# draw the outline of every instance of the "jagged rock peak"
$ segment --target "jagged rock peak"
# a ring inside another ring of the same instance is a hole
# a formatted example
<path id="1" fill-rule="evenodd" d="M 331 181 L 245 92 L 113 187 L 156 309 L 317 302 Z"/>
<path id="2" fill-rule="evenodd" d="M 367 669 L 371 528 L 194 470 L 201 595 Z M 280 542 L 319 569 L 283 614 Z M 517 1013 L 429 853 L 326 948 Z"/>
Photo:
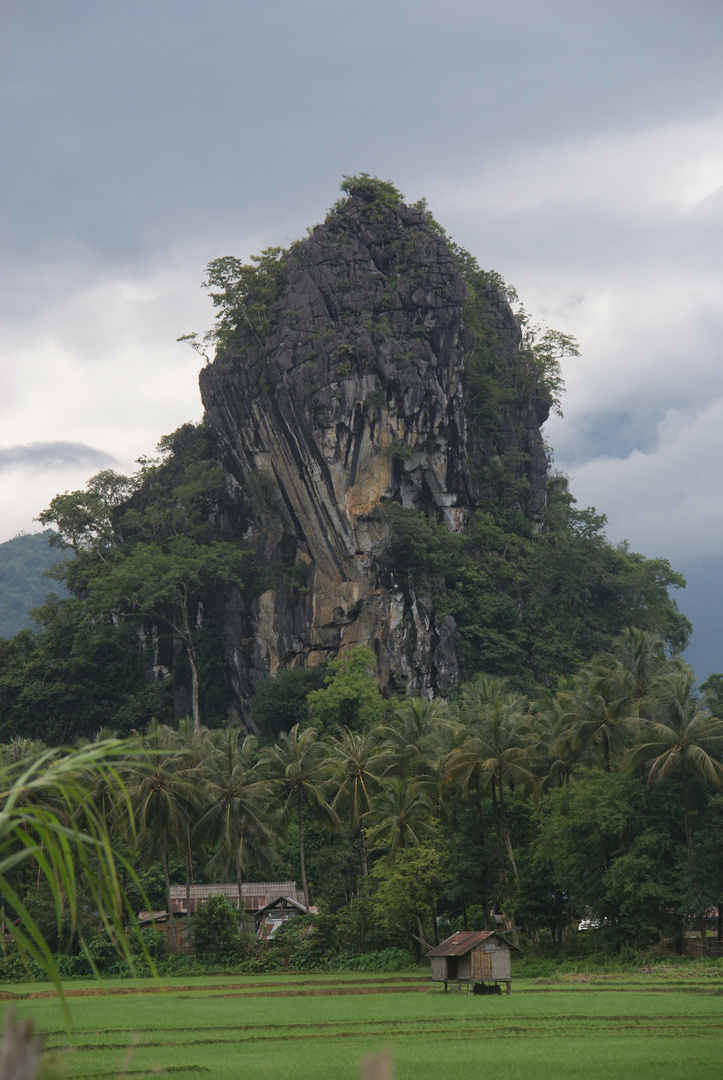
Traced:
<path id="1" fill-rule="evenodd" d="M 453 531 L 463 528 L 470 508 L 481 501 L 480 470 L 468 467 L 463 392 L 464 360 L 476 339 L 464 326 L 465 284 L 454 252 L 423 206 L 406 206 L 391 185 L 363 177 L 347 183 L 348 194 L 309 235 L 286 252 L 273 251 L 260 261 L 258 275 L 227 321 L 227 331 L 213 363 L 200 372 L 201 393 L 207 413 L 226 449 L 227 461 L 244 494 L 248 527 L 263 535 L 267 558 L 308 563 L 307 592 L 300 596 L 283 587 L 261 596 L 256 614 L 251 680 L 294 663 L 306 664 L 354 644 L 370 644 L 376 648 L 381 682 L 390 687 L 397 676 L 406 678 L 409 693 L 451 685 L 458 680 L 453 627 L 447 619 L 436 625 L 431 596 L 416 596 L 412 585 L 394 582 L 378 563 L 387 541 L 387 531 L 377 507 L 389 499 L 442 518 Z M 519 458 L 537 473 L 527 483 L 532 511 L 540 505 L 540 468 L 544 490 L 545 460 L 539 430 L 539 405 L 527 401 L 522 424 L 528 444 Z M 489 310 L 504 364 L 515 364 L 520 328 L 500 291 L 491 287 Z M 508 416 L 491 447 L 477 439 L 478 462 L 499 452 L 499 443 L 519 438 L 520 422 Z"/>
<path id="2" fill-rule="evenodd" d="M 268 309 L 263 351 L 247 323 L 201 378 L 203 400 L 210 417 L 228 447 L 241 482 L 259 468 L 279 485 L 298 536 L 305 536 L 315 518 L 324 527 L 318 559 L 340 573 L 359 548 L 353 533 L 356 518 L 365 516 L 380 499 L 395 498 L 423 510 L 439 509 L 453 528 L 460 522 L 456 509 L 468 503 L 464 474 L 464 417 L 462 403 L 462 309 L 465 287 L 447 243 L 429 228 L 424 210 L 398 203 L 392 207 L 352 195 L 285 258 L 279 272 L 279 297 Z M 300 467 L 304 482 L 296 482 Z M 315 535 L 306 538 L 316 547 Z"/>

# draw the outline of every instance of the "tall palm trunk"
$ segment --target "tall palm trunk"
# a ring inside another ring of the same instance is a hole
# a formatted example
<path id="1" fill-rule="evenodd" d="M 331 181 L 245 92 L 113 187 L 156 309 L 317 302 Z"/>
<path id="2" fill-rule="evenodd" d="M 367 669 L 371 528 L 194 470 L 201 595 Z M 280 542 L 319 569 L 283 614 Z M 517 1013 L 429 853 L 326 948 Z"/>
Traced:
<path id="1" fill-rule="evenodd" d="M 364 895 L 365 899 L 369 899 L 368 863 L 367 858 L 366 830 L 363 821 L 360 825 L 361 847 L 361 857 Z"/>
<path id="2" fill-rule="evenodd" d="M 501 767 L 497 768 L 497 781 L 500 804 L 500 815 L 501 823 L 508 855 L 513 872 L 516 884 L 519 889 L 519 876 L 510 837 L 505 808 L 503 789 L 502 772 Z M 514 945 L 519 949 L 519 941 L 516 924 L 516 919 L 513 911 L 512 920 L 512 936 Z"/>
<path id="3" fill-rule="evenodd" d="M 192 864 L 192 854 L 190 832 L 190 827 L 187 822 L 186 829 L 185 856 L 186 856 L 186 909 L 189 913 L 190 899 L 190 893 L 193 873 Z"/>
<path id="4" fill-rule="evenodd" d="M 234 854 L 236 875 L 239 898 L 239 912 L 242 920 L 245 914 L 245 908 L 243 898 L 242 848 L 243 842 L 243 834 L 237 825 L 235 831 Z"/>
<path id="5" fill-rule="evenodd" d="M 681 754 L 680 758 L 681 766 L 681 777 L 683 790 L 684 804 L 684 815 L 686 842 L 688 857 L 691 868 L 694 868 L 694 856 L 690 815 L 689 796 L 684 756 Z"/>
<path id="6" fill-rule="evenodd" d="M 690 816 L 689 795 L 684 755 L 682 752 L 680 757 L 682 788 L 683 786 L 684 812 L 686 842 L 690 871 L 696 898 L 696 902 L 699 907 L 701 903 L 697 871 L 694 854 Z M 701 943 L 705 942 L 706 934 L 703 911 L 699 910 L 697 919 Z"/>
<path id="7" fill-rule="evenodd" d="M 188 651 L 189 662 L 191 667 L 192 691 L 192 713 L 194 724 L 194 731 L 200 734 L 201 726 L 199 680 L 197 658 L 195 652 L 195 647 L 191 644 Z"/>
<path id="8" fill-rule="evenodd" d="M 487 882 L 487 864 L 485 856 L 485 838 L 483 809 L 479 791 L 479 783 L 475 782 L 475 803 L 478 819 L 481 855 L 480 866 L 480 884 L 483 902 L 484 924 L 484 930 L 492 930 L 490 911 L 489 894 Z M 463 901 L 463 916 L 465 929 L 467 929 L 467 914 L 466 905 Z"/>
<path id="9" fill-rule="evenodd" d="M 430 911 L 433 934 L 433 941 L 435 946 L 439 945 L 439 940 L 437 920 L 436 905 L 433 900 L 430 904 Z"/>
<path id="10" fill-rule="evenodd" d="M 509 887 L 505 862 L 502 843 L 502 835 L 500 825 L 499 811 L 497 804 L 496 789 L 494 781 L 491 786 L 491 791 L 493 807 L 493 814 L 496 838 L 500 877 L 505 889 L 505 894 L 509 896 Z"/>
<path id="11" fill-rule="evenodd" d="M 306 913 L 309 914 L 310 906 L 306 874 L 304 841 L 302 815 L 302 801 L 300 790 L 297 794 L 297 812 L 301 869 L 302 881 L 302 885 L 304 893 Z"/>
<path id="12" fill-rule="evenodd" d="M 605 773 L 609 774 L 611 770 L 610 753 L 610 745 L 608 736 L 606 731 L 603 729 L 601 733 L 601 738 L 603 754 L 603 766 Z"/>
<path id="13" fill-rule="evenodd" d="M 516 885 L 519 885 L 519 876 L 510 837 L 506 814 L 504 799 L 502 773 L 501 768 L 498 768 L 497 775 L 497 780 L 500 804 L 500 816 L 507 852 L 514 876 Z"/>
<path id="14" fill-rule="evenodd" d="M 171 900 L 171 891 L 166 841 L 165 830 L 161 825 L 160 834 L 160 850 L 161 862 L 164 875 L 166 894 L 168 918 L 168 925 L 172 924 L 173 920 L 173 916 Z"/>

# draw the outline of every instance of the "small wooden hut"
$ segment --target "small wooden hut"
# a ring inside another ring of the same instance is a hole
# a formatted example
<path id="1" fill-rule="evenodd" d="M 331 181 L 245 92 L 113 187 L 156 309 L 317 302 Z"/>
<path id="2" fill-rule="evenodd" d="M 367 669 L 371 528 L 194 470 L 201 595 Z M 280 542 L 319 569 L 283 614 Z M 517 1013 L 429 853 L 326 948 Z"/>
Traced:
<path id="1" fill-rule="evenodd" d="M 433 981 L 444 982 L 446 994 L 449 982 L 466 983 L 474 989 L 479 986 L 479 992 L 485 992 L 483 987 L 506 983 L 506 994 L 511 994 L 511 949 L 515 947 L 495 931 L 457 932 L 429 952 Z"/>

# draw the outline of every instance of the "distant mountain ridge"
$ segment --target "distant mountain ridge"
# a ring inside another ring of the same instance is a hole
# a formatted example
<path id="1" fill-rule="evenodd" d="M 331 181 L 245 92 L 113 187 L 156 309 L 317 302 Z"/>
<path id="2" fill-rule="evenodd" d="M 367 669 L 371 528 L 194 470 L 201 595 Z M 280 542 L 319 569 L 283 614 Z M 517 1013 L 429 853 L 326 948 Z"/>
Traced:
<path id="1" fill-rule="evenodd" d="M 30 611 L 44 602 L 49 593 L 66 596 L 68 591 L 58 582 L 44 577 L 43 573 L 64 557 L 61 550 L 49 546 L 48 539 L 53 530 L 47 530 L 41 533 L 22 533 L 10 540 L 0 544 L 0 637 L 9 638 L 31 625 Z"/>

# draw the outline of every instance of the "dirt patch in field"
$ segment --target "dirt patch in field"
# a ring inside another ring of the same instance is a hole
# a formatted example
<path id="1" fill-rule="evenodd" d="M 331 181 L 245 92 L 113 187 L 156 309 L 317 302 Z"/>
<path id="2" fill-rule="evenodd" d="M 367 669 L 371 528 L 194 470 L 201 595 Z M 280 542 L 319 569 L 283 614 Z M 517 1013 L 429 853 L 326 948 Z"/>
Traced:
<path id="1" fill-rule="evenodd" d="M 428 983 L 403 986 L 344 986 L 321 989 L 279 990 L 274 990 L 263 992 L 237 992 L 216 994 L 215 997 L 231 998 L 266 997 L 323 996 L 355 995 L 401 993 L 427 992 L 430 987 Z"/>
<path id="2" fill-rule="evenodd" d="M 177 1072 L 210 1073 L 212 1069 L 197 1065 L 169 1065 L 163 1067 L 160 1074 L 165 1074 Z M 118 1070 L 113 1070 L 104 1072 L 92 1072 L 85 1074 L 86 1080 L 102 1080 L 107 1077 L 113 1080 L 117 1080 L 118 1076 Z M 123 1070 L 123 1076 L 141 1076 L 148 1077 L 156 1074 L 159 1070 L 146 1068 L 140 1069 L 129 1069 L 127 1068 Z"/>
<path id="3" fill-rule="evenodd" d="M 337 992 L 360 992 L 352 988 L 359 986 L 365 989 L 361 992 L 376 992 L 376 987 L 396 984 L 402 991 L 405 985 L 419 984 L 421 979 L 411 976 L 397 976 L 377 978 L 333 980 L 335 979 L 301 981 L 289 984 L 295 988 L 290 991 L 274 988 L 283 987 L 283 983 L 270 983 L 260 981 L 222 984 L 192 985 L 163 984 L 144 986 L 103 986 L 65 989 L 65 998 L 142 994 L 175 993 L 210 993 L 216 996 L 239 996 L 235 994 L 218 995 L 217 991 L 244 991 L 251 989 L 263 988 L 267 994 L 295 994 L 314 993 L 316 987 L 341 987 Z M 23 1000 L 37 1000 L 57 997 L 57 991 L 52 990 L 25 992 L 0 991 L 0 1001 Z M 262 993 L 241 996 L 266 996 Z"/>

